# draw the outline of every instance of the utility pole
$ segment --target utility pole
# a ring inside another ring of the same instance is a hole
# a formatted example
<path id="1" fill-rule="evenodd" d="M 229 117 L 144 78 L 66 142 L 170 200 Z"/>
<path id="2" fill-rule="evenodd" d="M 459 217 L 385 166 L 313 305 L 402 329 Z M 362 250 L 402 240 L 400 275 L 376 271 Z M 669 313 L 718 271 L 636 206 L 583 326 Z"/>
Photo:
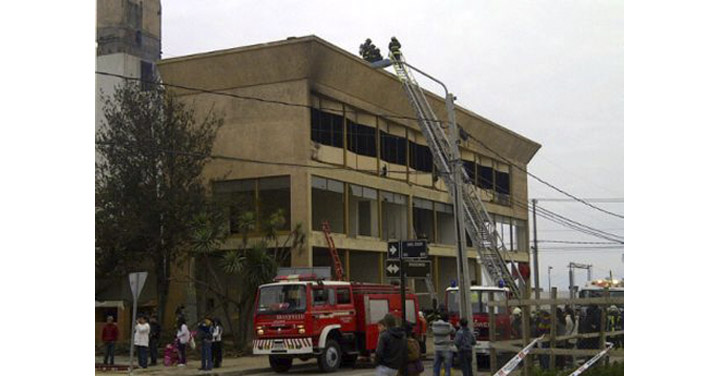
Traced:
<path id="1" fill-rule="evenodd" d="M 453 158 L 453 199 L 455 218 L 455 225 L 457 244 L 458 289 L 460 301 L 460 317 L 467 319 L 469 332 L 474 333 L 474 324 L 470 293 L 470 280 L 469 265 L 465 247 L 466 239 L 464 212 L 464 208 L 462 196 L 462 173 L 463 165 L 459 145 L 459 133 L 455 118 L 454 105 L 454 95 L 448 92 L 446 95 L 446 104 L 450 125 L 450 142 L 452 146 Z M 474 374 L 477 368 L 477 364 L 474 346 L 472 349 L 472 369 Z"/>
<path id="2" fill-rule="evenodd" d="M 533 249 L 534 257 L 533 265 L 534 269 L 534 277 L 535 295 L 535 299 L 540 299 L 540 292 L 539 271 L 538 248 L 537 234 L 537 230 L 536 207 L 537 199 L 532 199 L 533 213 L 533 229 L 534 245 Z"/>

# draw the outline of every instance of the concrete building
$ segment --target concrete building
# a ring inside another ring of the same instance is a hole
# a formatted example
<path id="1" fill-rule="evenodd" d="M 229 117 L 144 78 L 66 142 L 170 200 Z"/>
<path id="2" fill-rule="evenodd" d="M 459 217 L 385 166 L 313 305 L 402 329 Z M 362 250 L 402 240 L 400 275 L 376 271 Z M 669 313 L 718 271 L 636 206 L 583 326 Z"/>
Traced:
<path id="1" fill-rule="evenodd" d="M 250 210 L 262 218 L 277 209 L 284 209 L 287 230 L 301 222 L 308 235 L 305 246 L 292 254 L 289 263 L 293 266 L 330 266 L 330 256 L 320 223 L 328 220 L 347 275 L 354 281 L 384 282 L 384 263 L 388 240 L 428 238 L 432 258 L 434 284 L 440 293 L 456 277 L 455 242 L 451 201 L 443 183 L 433 175 L 432 158 L 401 85 L 394 75 L 382 70 L 374 70 L 362 59 L 315 36 L 308 36 L 269 43 L 166 59 L 157 65 L 165 83 L 232 94 L 228 96 L 182 90 L 174 91 L 195 105 L 199 114 L 212 109 L 225 116 L 225 124 L 219 131 L 214 147 L 214 155 L 269 162 L 269 164 L 215 158 L 206 168 L 205 175 L 215 194 L 230 197 L 235 211 Z M 527 176 L 482 148 L 476 141 L 462 143 L 462 157 L 501 233 L 514 260 L 529 262 L 527 207 L 516 203 L 527 203 Z M 537 143 L 461 107 L 457 107 L 457 122 L 468 132 L 517 165 L 525 167 L 540 147 Z M 447 120 L 443 98 L 426 91 L 429 101 L 440 119 Z M 470 247 L 471 265 L 476 265 L 470 279 L 480 280 L 480 266 L 475 263 L 475 249 Z M 226 248 L 238 247 L 240 240 L 238 235 L 227 242 Z M 415 283 L 416 292 L 425 292 L 424 284 Z"/>
<path id="2" fill-rule="evenodd" d="M 96 0 L 96 71 L 111 73 L 127 77 L 151 80 L 156 76 L 155 62 L 161 58 L 161 7 L 160 0 Z M 109 279 L 101 279 L 96 277 L 95 296 L 103 302 L 96 302 L 96 342 L 100 340 L 102 327 L 108 314 L 114 316 L 121 328 L 121 340 L 126 338 L 131 326 L 131 309 L 125 309 L 127 303 L 132 301 L 127 278 Z M 97 131 L 104 119 L 102 96 L 112 96 L 115 87 L 122 83 L 122 79 L 96 74 L 95 126 Z M 151 274 L 139 299 L 141 313 L 155 309 L 155 277 Z"/>
<path id="3" fill-rule="evenodd" d="M 97 0 L 96 41 L 96 71 L 104 72 L 151 81 L 155 76 L 155 62 L 160 59 L 161 51 L 161 7 L 160 0 Z M 102 123 L 102 106 L 101 95 L 112 95 L 114 87 L 123 81 L 119 78 L 96 75 L 96 128 Z"/>

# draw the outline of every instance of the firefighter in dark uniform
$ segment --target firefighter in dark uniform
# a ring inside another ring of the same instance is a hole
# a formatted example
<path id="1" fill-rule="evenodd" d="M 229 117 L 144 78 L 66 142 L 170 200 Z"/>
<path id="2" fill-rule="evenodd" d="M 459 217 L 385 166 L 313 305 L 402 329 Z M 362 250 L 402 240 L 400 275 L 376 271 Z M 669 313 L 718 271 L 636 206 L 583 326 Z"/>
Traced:
<path id="1" fill-rule="evenodd" d="M 399 59 L 400 55 L 400 51 L 401 45 L 398 40 L 394 37 L 392 37 L 389 46 L 390 53 L 396 58 L 394 59 Z"/>
<path id="2" fill-rule="evenodd" d="M 370 39 L 366 39 L 364 43 L 360 45 L 359 53 L 364 60 L 369 61 L 370 61 L 370 54 L 371 52 L 370 47 L 372 43 Z"/>

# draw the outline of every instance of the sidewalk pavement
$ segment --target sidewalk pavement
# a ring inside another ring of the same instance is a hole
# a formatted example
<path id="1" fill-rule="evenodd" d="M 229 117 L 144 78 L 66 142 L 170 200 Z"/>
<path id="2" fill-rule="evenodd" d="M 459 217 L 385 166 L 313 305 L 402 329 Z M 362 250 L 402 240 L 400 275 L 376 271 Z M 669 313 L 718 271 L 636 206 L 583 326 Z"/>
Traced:
<path id="1" fill-rule="evenodd" d="M 185 367 L 172 366 L 166 367 L 159 361 L 157 366 L 149 366 L 145 369 L 139 368 L 136 359 L 134 363 L 133 374 L 146 376 L 155 375 L 181 375 L 185 376 L 192 375 L 217 375 L 228 376 L 251 375 L 270 371 L 270 369 L 267 356 L 245 356 L 233 358 L 224 358 L 221 367 L 210 371 L 200 371 L 200 360 L 189 359 Z M 129 356 L 115 356 L 115 365 L 129 365 Z M 127 374 L 127 371 L 102 371 L 96 370 L 95 375 L 112 375 Z M 103 360 L 103 356 L 96 356 L 96 364 L 101 364 Z"/>

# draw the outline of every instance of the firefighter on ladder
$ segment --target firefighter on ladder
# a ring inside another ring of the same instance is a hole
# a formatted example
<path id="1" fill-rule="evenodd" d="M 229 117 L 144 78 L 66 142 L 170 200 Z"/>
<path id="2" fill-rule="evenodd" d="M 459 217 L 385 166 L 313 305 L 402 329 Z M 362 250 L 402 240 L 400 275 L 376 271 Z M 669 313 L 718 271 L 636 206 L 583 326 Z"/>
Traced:
<path id="1" fill-rule="evenodd" d="M 400 51 L 401 45 L 399 41 L 394 37 L 392 37 L 390 42 L 389 44 L 389 48 L 391 55 L 392 56 L 397 60 L 399 59 L 401 54 Z"/>

